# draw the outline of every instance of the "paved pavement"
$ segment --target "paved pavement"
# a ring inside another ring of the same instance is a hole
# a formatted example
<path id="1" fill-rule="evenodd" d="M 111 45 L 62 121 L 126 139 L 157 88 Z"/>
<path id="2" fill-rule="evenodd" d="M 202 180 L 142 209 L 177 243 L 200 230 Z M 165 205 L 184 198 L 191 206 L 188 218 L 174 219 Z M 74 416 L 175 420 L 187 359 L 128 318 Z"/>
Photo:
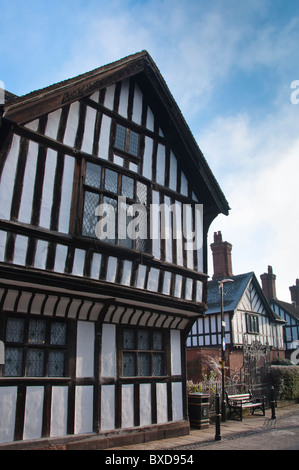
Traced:
<path id="1" fill-rule="evenodd" d="M 243 421 L 229 420 L 225 422 L 221 422 L 221 440 L 215 442 L 215 425 L 213 422 L 207 429 L 192 429 L 189 435 L 171 439 L 167 439 L 140 444 L 107 449 L 110 451 L 150 451 L 154 453 L 160 451 L 178 451 L 180 452 L 196 450 L 299 450 L 299 404 L 289 405 L 289 406 L 276 409 L 276 419 L 272 419 L 271 410 L 266 410 L 266 416 L 251 415 L 243 417 Z"/>

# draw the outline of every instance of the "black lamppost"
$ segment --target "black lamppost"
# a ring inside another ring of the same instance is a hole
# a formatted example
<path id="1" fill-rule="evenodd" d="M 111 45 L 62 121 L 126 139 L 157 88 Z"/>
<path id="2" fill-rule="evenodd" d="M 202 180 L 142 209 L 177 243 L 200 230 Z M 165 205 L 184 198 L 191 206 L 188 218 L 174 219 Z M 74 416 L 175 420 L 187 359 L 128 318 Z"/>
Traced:
<path id="1" fill-rule="evenodd" d="M 221 352 L 222 350 L 221 359 L 222 384 L 222 392 L 221 409 L 222 421 L 226 421 L 226 416 L 225 393 L 225 323 L 224 319 L 223 298 L 223 285 L 226 283 L 230 282 L 234 282 L 233 279 L 224 279 L 220 281 L 218 281 L 220 291 L 221 309 Z"/>

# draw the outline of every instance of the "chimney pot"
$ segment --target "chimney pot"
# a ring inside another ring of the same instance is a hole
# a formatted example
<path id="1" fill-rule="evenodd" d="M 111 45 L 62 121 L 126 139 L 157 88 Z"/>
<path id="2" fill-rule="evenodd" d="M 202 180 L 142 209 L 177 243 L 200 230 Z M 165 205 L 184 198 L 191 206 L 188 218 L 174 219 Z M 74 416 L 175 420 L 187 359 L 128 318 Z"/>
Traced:
<path id="1" fill-rule="evenodd" d="M 212 250 L 213 258 L 214 272 L 213 279 L 221 279 L 233 276 L 232 269 L 231 253 L 232 249 L 232 245 L 227 242 L 222 240 L 222 235 L 221 231 L 217 231 L 219 232 L 214 232 L 214 242 L 210 245 Z"/>
<path id="2" fill-rule="evenodd" d="M 298 306 L 299 306 L 299 279 L 296 279 L 296 285 L 290 287 L 291 298 L 293 305 Z"/>
<path id="3" fill-rule="evenodd" d="M 276 287 L 275 283 L 276 279 L 276 275 L 274 273 L 273 275 L 273 270 L 272 266 L 268 266 L 268 272 L 263 274 L 260 276 L 262 283 L 262 289 L 264 294 L 268 300 L 273 299 L 271 298 L 276 298 Z"/>

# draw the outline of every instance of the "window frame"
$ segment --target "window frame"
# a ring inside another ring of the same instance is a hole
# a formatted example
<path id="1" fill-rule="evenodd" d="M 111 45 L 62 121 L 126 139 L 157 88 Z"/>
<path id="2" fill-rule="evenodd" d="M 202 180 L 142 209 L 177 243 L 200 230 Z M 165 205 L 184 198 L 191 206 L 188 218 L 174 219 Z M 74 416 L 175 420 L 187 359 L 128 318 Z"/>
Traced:
<path id="1" fill-rule="evenodd" d="M 167 377 L 169 375 L 168 366 L 167 332 L 165 330 L 156 328 L 149 328 L 138 326 L 125 325 L 120 328 L 120 334 L 119 341 L 120 347 L 119 376 L 123 379 L 132 379 L 132 378 L 141 380 L 144 379 L 150 380 L 151 379 L 159 379 Z M 134 354 L 136 358 L 135 373 L 134 375 L 126 375 L 124 372 L 124 354 Z M 138 334 L 142 331 L 148 332 L 150 339 L 150 349 L 138 348 Z M 150 358 L 150 374 L 148 375 L 140 373 L 140 367 L 141 363 L 140 358 L 144 354 L 148 354 Z M 134 348 L 124 348 L 123 340 L 124 330 L 129 330 L 133 331 L 134 337 Z M 154 374 L 154 364 L 153 359 L 154 355 L 158 355 L 162 356 L 162 369 L 161 374 Z M 153 349 L 153 336 L 156 331 L 162 334 L 162 349 Z"/>
<path id="2" fill-rule="evenodd" d="M 247 327 L 247 333 L 252 334 L 259 334 L 259 314 L 247 313 L 247 323 L 246 321 Z"/>
<path id="3" fill-rule="evenodd" d="M 114 124 L 114 134 L 113 143 L 112 147 L 114 152 L 119 155 L 129 159 L 135 163 L 138 163 L 140 160 L 140 137 L 141 137 L 139 133 L 120 123 L 116 122 Z M 124 129 L 125 138 L 124 141 L 124 145 L 121 147 L 117 145 L 117 138 L 118 128 Z M 137 149 L 136 153 L 132 153 L 130 150 L 132 136 L 137 135 Z"/>
<path id="4" fill-rule="evenodd" d="M 127 205 L 140 204 L 145 207 L 148 214 L 149 200 L 149 185 L 145 182 L 133 177 L 133 176 L 119 170 L 119 168 L 112 168 L 100 162 L 85 159 L 83 168 L 82 179 L 82 196 L 80 232 L 80 236 L 90 238 L 94 240 L 98 239 L 97 234 L 86 233 L 89 231 L 85 228 L 85 224 L 88 225 L 88 214 L 85 215 L 86 194 L 89 193 L 98 197 L 98 205 L 105 203 L 105 199 L 109 199 L 115 201 L 116 221 L 118 213 L 118 196 L 125 196 Z M 149 232 L 148 215 L 147 215 L 146 225 L 147 235 L 145 239 L 138 237 L 133 239 L 127 237 L 126 239 L 119 238 L 119 228 L 117 222 L 115 228 L 115 239 L 111 240 L 106 238 L 98 240 L 102 242 L 107 243 L 113 246 L 117 246 L 135 250 L 146 253 L 148 253 L 150 248 L 149 237 Z M 99 173 L 101 180 L 97 186 L 91 184 L 86 178 L 88 171 L 88 165 L 94 165 L 100 167 Z M 107 172 L 114 172 L 116 175 L 116 191 L 110 189 L 106 187 L 106 176 Z M 132 180 L 133 190 L 133 197 L 128 197 L 124 192 L 124 182 L 126 178 Z M 137 192 L 142 189 L 142 185 L 144 187 L 146 203 L 140 201 L 140 194 Z M 95 227 L 99 220 L 99 216 L 94 216 L 94 221 Z M 126 220 L 127 226 L 131 219 L 126 212 Z"/>
<path id="5" fill-rule="evenodd" d="M 15 313 L 6 315 L 4 327 L 4 338 L 6 355 L 9 349 L 17 349 L 22 351 L 21 368 L 20 374 L 14 375 L 5 374 L 5 369 L 7 362 L 3 365 L 2 372 L 2 377 L 6 379 L 16 378 L 37 379 L 47 378 L 48 379 L 57 379 L 69 377 L 69 351 L 70 347 L 69 336 L 69 322 L 67 319 L 57 318 L 18 314 Z M 28 369 L 28 356 L 31 351 L 37 351 L 39 350 L 43 352 L 43 374 L 32 375 L 27 373 Z M 8 331 L 8 323 L 10 319 L 22 320 L 24 323 L 23 336 L 22 341 L 12 341 L 6 340 Z M 49 368 L 50 364 L 49 358 L 51 352 L 63 352 L 64 356 L 63 375 L 49 375 Z M 45 323 L 45 343 L 35 343 L 31 341 L 29 337 L 30 325 L 31 321 L 39 321 Z M 61 323 L 65 324 L 65 344 L 51 344 L 51 325 L 55 323 Z"/>

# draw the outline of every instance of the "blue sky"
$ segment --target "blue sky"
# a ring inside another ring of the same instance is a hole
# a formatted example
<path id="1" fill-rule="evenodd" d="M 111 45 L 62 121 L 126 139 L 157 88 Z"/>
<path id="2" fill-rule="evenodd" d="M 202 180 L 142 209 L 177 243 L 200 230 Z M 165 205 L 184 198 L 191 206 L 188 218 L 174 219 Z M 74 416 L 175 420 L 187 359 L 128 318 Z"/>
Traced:
<path id="1" fill-rule="evenodd" d="M 289 288 L 299 276 L 298 234 L 299 230 L 299 106 L 291 103 L 291 82 L 299 79 L 299 0 L 165 0 L 53 0 L 0 0 L 0 79 L 9 91 L 21 95 L 74 76 L 144 49 L 149 52 L 158 66 L 231 206 L 230 217 L 219 216 L 210 227 L 209 244 L 213 239 L 213 232 L 221 229 L 224 239 L 233 244 L 233 267 L 234 275 L 254 270 L 258 278 L 271 264 L 277 277 L 277 293 L 280 300 L 290 301 Z M 211 257 L 208 274 L 212 275 Z"/>

